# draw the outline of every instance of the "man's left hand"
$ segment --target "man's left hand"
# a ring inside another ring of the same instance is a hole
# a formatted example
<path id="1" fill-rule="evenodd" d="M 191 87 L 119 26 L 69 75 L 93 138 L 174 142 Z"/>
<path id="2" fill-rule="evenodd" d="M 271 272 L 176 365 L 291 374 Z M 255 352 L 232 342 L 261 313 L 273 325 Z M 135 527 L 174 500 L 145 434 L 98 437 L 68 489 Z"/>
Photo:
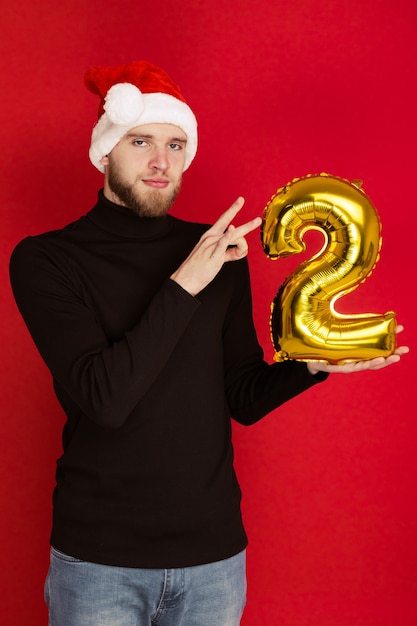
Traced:
<path id="1" fill-rule="evenodd" d="M 379 370 L 389 366 L 400 361 L 401 357 L 409 352 L 409 346 L 400 346 L 395 349 L 394 353 L 387 357 L 379 357 L 372 359 L 333 365 L 323 361 L 312 361 L 307 363 L 307 367 L 311 374 L 316 374 L 320 371 L 330 373 L 342 373 L 346 374 L 371 370 Z M 396 332 L 397 334 L 403 331 L 403 326 L 396 326 Z"/>

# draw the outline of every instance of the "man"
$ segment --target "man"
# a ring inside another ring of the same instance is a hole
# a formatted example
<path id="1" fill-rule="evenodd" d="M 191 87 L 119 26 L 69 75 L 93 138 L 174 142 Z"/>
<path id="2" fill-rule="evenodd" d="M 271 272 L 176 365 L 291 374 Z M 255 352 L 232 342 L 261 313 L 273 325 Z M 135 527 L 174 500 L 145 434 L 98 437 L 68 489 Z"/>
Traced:
<path id="1" fill-rule="evenodd" d="M 251 425 L 284 402 L 325 379 L 330 371 L 347 372 L 384 367 L 399 360 L 408 348 L 398 348 L 390 358 L 341 366 L 290 361 L 266 364 L 253 327 L 245 235 L 261 225 L 258 217 L 236 228 L 232 223 L 244 203 L 241 197 L 210 227 L 173 218 L 167 214 L 180 188 L 182 173 L 194 158 L 197 147 L 197 121 L 178 88 L 162 70 L 144 61 L 123 66 L 91 69 L 85 77 L 88 89 L 100 96 L 99 120 L 93 131 L 89 158 L 104 175 L 104 187 L 93 210 L 66 228 L 23 240 L 11 258 L 11 278 L 16 300 L 34 340 L 53 376 L 55 392 L 68 418 L 63 433 L 64 452 L 57 465 L 50 567 L 45 587 L 51 626 L 129 626 L 136 625 L 231 626 L 239 624 L 245 602 L 245 550 L 247 541 L 240 514 L 240 490 L 234 473 L 230 418 Z"/>

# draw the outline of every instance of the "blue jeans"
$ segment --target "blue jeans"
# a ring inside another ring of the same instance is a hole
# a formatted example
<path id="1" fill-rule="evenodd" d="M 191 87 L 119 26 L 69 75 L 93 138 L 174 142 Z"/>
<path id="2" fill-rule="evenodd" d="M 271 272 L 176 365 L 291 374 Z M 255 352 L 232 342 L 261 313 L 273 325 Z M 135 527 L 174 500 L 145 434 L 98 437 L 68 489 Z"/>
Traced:
<path id="1" fill-rule="evenodd" d="M 130 568 L 100 565 L 75 559 L 52 548 L 49 572 L 45 584 L 45 599 L 49 609 L 49 626 L 239 626 L 246 599 L 246 564 L 245 551 L 225 560 L 205 565 L 174 569 L 152 569 Z"/>

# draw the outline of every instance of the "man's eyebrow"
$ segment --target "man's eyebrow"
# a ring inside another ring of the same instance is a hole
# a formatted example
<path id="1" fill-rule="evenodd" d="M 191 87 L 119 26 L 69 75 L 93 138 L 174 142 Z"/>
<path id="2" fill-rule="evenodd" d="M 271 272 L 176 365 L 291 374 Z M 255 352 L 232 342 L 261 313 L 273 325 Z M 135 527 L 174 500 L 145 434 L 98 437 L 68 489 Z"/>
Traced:
<path id="1" fill-rule="evenodd" d="M 154 135 L 142 133 L 129 132 L 127 133 L 126 133 L 125 137 L 129 139 L 132 138 L 137 138 L 152 139 Z"/>
<path id="2" fill-rule="evenodd" d="M 151 134 L 142 133 L 128 132 L 126 135 L 127 138 L 133 138 L 154 139 L 155 136 Z M 185 136 L 185 138 L 173 136 L 173 137 L 168 138 L 168 143 L 176 142 L 179 143 L 183 143 L 183 144 L 187 143 L 187 139 Z"/>
<path id="3" fill-rule="evenodd" d="M 172 137 L 170 141 L 172 142 L 185 143 L 187 142 L 187 138 L 182 138 Z"/>

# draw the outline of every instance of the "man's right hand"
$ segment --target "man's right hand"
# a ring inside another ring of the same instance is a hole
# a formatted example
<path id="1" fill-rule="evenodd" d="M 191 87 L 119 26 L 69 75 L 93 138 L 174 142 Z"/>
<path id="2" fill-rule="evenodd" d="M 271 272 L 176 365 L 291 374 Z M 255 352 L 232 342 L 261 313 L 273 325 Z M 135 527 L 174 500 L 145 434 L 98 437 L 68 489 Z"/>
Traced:
<path id="1" fill-rule="evenodd" d="M 243 206 L 245 200 L 240 196 L 225 213 L 221 215 L 212 227 L 206 231 L 190 254 L 176 271 L 171 275 L 171 279 L 175 281 L 184 289 L 194 296 L 206 287 L 216 276 L 225 262 L 238 260 L 246 256 L 248 252 L 248 245 L 245 238 L 246 235 L 260 226 L 262 219 L 258 217 L 240 226 L 236 227 L 231 223 Z"/>

